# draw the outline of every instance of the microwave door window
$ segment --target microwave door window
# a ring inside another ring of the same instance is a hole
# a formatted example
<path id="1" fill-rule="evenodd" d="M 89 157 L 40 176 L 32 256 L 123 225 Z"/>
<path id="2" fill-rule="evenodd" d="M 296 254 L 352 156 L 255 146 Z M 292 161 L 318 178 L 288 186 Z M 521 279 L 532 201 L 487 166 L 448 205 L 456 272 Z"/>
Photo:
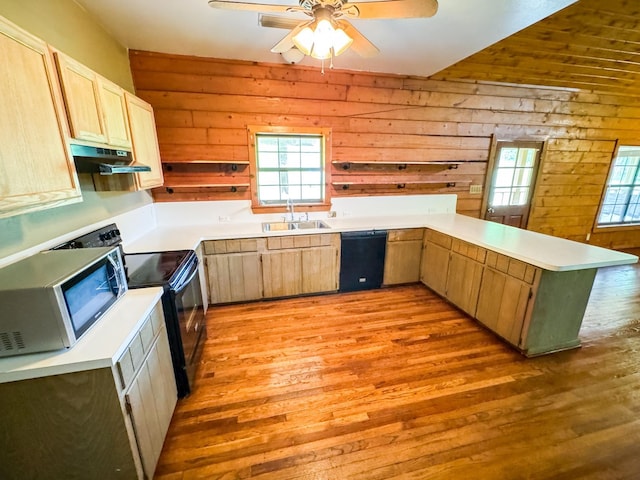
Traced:
<path id="1" fill-rule="evenodd" d="M 94 319 L 103 313 L 116 299 L 116 295 L 113 290 L 113 287 L 106 262 L 73 285 L 66 288 L 64 294 L 76 337 L 78 337 L 92 325 Z"/>

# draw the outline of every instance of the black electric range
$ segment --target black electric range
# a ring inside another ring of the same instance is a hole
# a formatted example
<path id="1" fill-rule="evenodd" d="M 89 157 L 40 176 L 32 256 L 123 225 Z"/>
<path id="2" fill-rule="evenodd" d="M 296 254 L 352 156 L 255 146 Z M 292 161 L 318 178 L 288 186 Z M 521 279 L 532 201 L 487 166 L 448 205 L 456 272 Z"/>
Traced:
<path id="1" fill-rule="evenodd" d="M 164 289 L 162 303 L 179 398 L 190 394 L 206 336 L 206 326 L 200 280 L 198 272 L 198 258 L 193 250 L 170 251 L 123 254 L 127 274 L 128 286 L 133 289 L 160 286 Z M 108 246 L 121 246 L 122 240 L 116 224 L 111 224 L 60 245 L 54 248 L 86 248 Z"/>

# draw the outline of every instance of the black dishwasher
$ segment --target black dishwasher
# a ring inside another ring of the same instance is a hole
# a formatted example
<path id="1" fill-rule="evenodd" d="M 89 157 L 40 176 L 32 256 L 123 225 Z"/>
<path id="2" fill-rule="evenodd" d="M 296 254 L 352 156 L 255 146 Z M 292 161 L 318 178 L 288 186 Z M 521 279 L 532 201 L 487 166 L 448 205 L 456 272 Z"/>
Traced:
<path id="1" fill-rule="evenodd" d="M 341 233 L 340 291 L 344 292 L 379 288 L 382 285 L 386 247 L 387 232 L 383 230 L 372 230 L 368 231 L 348 232 Z"/>

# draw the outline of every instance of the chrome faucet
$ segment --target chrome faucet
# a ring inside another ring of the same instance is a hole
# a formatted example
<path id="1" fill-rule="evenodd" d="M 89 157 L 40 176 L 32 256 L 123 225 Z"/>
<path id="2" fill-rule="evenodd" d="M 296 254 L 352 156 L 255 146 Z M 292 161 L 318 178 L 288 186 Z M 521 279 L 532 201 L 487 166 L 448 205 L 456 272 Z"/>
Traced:
<path id="1" fill-rule="evenodd" d="M 295 220 L 294 217 L 294 205 L 292 200 L 290 199 L 292 198 L 287 198 L 287 204 L 286 202 L 287 208 L 287 210 L 289 213 L 290 220 L 288 220 L 292 222 Z"/>

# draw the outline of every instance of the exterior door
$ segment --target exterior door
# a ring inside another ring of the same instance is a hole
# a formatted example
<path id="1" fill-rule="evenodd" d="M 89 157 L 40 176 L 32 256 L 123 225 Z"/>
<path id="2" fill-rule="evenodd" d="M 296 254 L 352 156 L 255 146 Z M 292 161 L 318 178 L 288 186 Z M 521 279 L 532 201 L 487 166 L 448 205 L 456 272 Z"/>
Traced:
<path id="1" fill-rule="evenodd" d="M 531 205 L 531 200 L 538 168 L 542 146 L 542 142 L 498 142 L 494 159 L 486 205 L 487 206 L 484 219 L 521 228 L 526 228 Z"/>

